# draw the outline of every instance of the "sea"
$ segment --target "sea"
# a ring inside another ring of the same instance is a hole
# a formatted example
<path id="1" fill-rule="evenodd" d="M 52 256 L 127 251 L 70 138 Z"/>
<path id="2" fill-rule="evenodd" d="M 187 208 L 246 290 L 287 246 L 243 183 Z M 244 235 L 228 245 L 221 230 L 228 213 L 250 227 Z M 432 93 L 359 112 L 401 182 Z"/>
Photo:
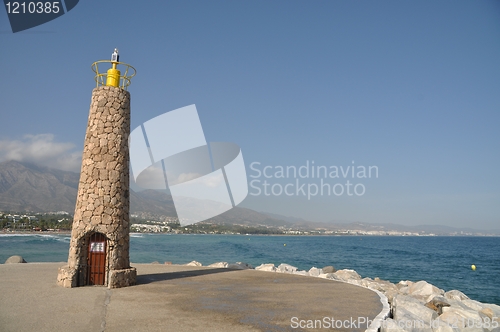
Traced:
<path id="1" fill-rule="evenodd" d="M 460 290 L 472 299 L 482 302 L 500 305 L 500 237 L 441 237 L 351 236 L 283 236 L 237 235 L 204 235 L 144 234 L 131 234 L 130 247 L 130 257 L 132 263 L 170 262 L 174 264 L 184 264 L 194 260 L 206 265 L 216 262 L 247 262 L 255 267 L 264 263 L 286 263 L 297 267 L 302 270 L 308 270 L 313 266 L 319 268 L 330 265 L 337 269 L 352 269 L 358 272 L 362 277 L 379 278 L 396 283 L 402 280 L 418 281 L 424 280 L 446 291 L 454 289 Z M 21 255 L 28 262 L 67 262 L 70 236 L 55 234 L 33 234 L 0 234 L 0 263 L 13 255 Z M 476 270 L 470 268 L 474 263 Z"/>

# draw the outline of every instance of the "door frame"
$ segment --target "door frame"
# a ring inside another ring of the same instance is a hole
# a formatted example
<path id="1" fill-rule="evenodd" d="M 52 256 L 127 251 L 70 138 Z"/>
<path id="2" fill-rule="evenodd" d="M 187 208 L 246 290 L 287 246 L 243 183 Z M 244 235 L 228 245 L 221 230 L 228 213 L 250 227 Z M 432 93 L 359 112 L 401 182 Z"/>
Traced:
<path id="1" fill-rule="evenodd" d="M 108 240 L 106 236 L 101 233 L 95 232 L 90 235 L 87 248 L 87 267 L 85 285 L 107 285 L 108 258 L 108 251 L 107 253 L 108 245 Z"/>

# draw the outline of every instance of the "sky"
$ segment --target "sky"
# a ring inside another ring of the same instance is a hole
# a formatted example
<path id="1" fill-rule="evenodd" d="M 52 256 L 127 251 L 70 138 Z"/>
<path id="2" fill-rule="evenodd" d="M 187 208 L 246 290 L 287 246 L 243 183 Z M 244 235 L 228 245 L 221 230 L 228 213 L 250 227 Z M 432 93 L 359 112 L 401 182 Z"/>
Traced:
<path id="1" fill-rule="evenodd" d="M 0 10 L 0 161 L 13 160 L 28 161 L 66 170 L 79 171 L 92 89 L 96 86 L 90 65 L 96 60 L 108 60 L 115 47 L 120 50 L 120 60 L 135 67 L 138 71 L 130 87 L 132 129 L 161 114 L 192 104 L 196 105 L 206 139 L 210 142 L 232 142 L 240 145 L 247 172 L 250 193 L 240 206 L 260 211 L 325 222 L 393 223 L 407 225 L 441 225 L 487 229 L 500 229 L 500 1 L 125 1 L 99 1 L 80 1 L 74 9 L 57 19 L 25 31 L 12 34 L 5 8 Z M 327 176 L 312 176 L 313 164 L 328 170 Z M 283 178 L 279 167 L 303 171 Z"/>

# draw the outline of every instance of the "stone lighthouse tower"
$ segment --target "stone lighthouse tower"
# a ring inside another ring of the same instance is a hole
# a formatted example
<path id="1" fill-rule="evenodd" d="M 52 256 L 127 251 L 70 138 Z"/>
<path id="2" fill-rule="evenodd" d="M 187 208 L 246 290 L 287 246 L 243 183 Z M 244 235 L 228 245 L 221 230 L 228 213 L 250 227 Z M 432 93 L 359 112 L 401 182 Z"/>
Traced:
<path id="1" fill-rule="evenodd" d="M 130 267 L 129 254 L 129 153 L 128 140 L 130 132 L 130 93 L 126 90 L 136 72 L 132 66 L 119 62 L 118 50 L 116 48 L 110 61 L 104 60 L 95 62 L 91 67 L 96 74 L 95 79 L 98 86 L 93 90 L 85 139 L 80 177 L 69 251 L 68 264 L 59 269 L 57 283 L 65 288 L 89 285 L 103 285 L 112 288 L 129 286 L 135 284 L 137 269 Z M 111 68 L 105 73 L 100 73 L 98 66 L 111 64 Z M 122 74 L 118 66 L 125 68 Z"/>

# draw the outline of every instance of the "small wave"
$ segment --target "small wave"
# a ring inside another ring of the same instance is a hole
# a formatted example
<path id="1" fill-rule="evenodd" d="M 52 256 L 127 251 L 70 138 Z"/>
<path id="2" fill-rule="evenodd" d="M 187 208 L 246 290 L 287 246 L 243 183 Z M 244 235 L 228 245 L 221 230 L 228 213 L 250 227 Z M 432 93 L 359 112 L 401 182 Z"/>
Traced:
<path id="1" fill-rule="evenodd" d="M 1 235 L 0 233 L 0 237 L 25 237 L 37 235 L 38 234 L 27 234 L 11 233 L 13 234 L 7 233 L 2 233 Z"/>
<path id="2" fill-rule="evenodd" d="M 21 234 L 17 233 L 11 234 L 7 234 L 3 233 L 5 234 L 0 234 L 0 240 L 2 237 L 6 241 L 9 239 L 19 239 L 16 241 L 23 241 L 23 243 L 49 242 L 58 242 L 69 243 L 71 239 L 69 235 L 63 235 L 41 234 L 31 233 Z"/>
<path id="3" fill-rule="evenodd" d="M 145 237 L 144 236 L 143 234 L 137 233 L 130 233 L 130 237 L 141 238 Z"/>
<path id="4" fill-rule="evenodd" d="M 58 237 L 54 235 L 44 234 L 34 234 L 34 238 L 35 236 L 36 240 L 45 241 L 54 241 L 58 239 Z"/>
<path id="5" fill-rule="evenodd" d="M 42 234 L 23 234 L 23 236 L 30 237 L 32 238 L 28 241 L 56 241 L 65 243 L 69 243 L 70 241 L 70 236 L 68 235 L 62 235 Z"/>
<path id="6" fill-rule="evenodd" d="M 33 235 L 38 237 L 45 238 L 53 238 L 57 237 L 55 235 L 47 234 L 35 234 Z"/>
<path id="7" fill-rule="evenodd" d="M 56 240 L 61 242 L 68 243 L 70 242 L 71 238 L 70 236 L 58 236 L 56 239 Z"/>
<path id="8" fill-rule="evenodd" d="M 71 239 L 71 237 L 69 236 L 55 236 L 51 239 L 53 239 L 57 241 L 65 243 L 69 243 Z"/>

